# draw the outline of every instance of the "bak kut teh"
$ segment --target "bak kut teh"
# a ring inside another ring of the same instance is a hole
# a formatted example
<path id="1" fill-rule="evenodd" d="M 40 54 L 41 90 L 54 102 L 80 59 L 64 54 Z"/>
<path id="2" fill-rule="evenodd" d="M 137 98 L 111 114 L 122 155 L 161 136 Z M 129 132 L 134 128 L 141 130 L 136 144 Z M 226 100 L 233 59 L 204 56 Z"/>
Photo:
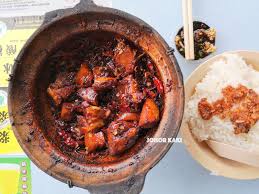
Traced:
<path id="1" fill-rule="evenodd" d="M 146 53 L 124 38 L 116 35 L 108 38 L 83 36 L 75 39 L 68 44 L 54 52 L 49 59 L 54 77 L 48 86 L 46 92 L 49 97 L 49 101 L 55 122 L 56 143 L 63 151 L 71 153 L 74 152 L 86 154 L 86 158 L 103 157 L 101 158 L 117 157 L 127 152 L 131 152 L 131 148 L 136 147 L 137 141 L 145 142 L 145 138 L 149 136 L 154 132 L 158 125 L 162 116 L 163 108 L 164 87 L 159 74 L 154 63 Z M 138 144 L 138 149 L 142 148 Z"/>

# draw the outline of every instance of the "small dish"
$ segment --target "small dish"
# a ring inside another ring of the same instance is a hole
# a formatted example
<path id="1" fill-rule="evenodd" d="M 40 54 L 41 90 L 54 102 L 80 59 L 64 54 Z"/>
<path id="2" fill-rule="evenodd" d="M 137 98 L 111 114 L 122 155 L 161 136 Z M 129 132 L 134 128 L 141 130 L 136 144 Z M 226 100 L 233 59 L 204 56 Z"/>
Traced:
<path id="1" fill-rule="evenodd" d="M 193 21 L 193 26 L 194 34 L 193 32 L 194 40 L 194 52 L 195 58 L 192 60 L 195 61 L 203 59 L 212 54 L 216 51 L 215 42 L 216 44 L 216 33 L 215 29 L 202 22 L 198 21 Z M 176 49 L 180 54 L 181 56 L 185 58 L 184 41 L 183 35 L 184 33 L 184 27 L 181 27 L 174 38 L 174 41 Z M 209 44 L 206 47 L 206 51 L 204 51 L 205 47 L 205 43 Z M 211 30 L 208 33 L 207 30 Z"/>
<path id="2" fill-rule="evenodd" d="M 204 167 L 216 175 L 222 176 L 235 179 L 244 179 L 242 180 L 250 179 L 254 179 L 259 178 L 259 168 L 224 158 L 219 156 L 216 152 L 212 150 L 206 142 L 198 142 L 192 134 L 187 122 L 184 119 L 183 121 L 180 133 L 184 143 L 186 145 L 187 149 L 195 160 L 196 160 Z M 205 75 L 208 71 L 211 64 L 216 61 L 223 58 L 224 53 L 211 58 L 200 65 L 188 78 L 185 82 L 185 102 L 188 102 L 190 97 L 192 96 L 196 85 Z M 246 62 L 251 65 L 257 70 L 259 71 L 259 52 L 253 51 L 231 51 L 230 53 L 234 53 L 239 55 L 243 57 Z"/>

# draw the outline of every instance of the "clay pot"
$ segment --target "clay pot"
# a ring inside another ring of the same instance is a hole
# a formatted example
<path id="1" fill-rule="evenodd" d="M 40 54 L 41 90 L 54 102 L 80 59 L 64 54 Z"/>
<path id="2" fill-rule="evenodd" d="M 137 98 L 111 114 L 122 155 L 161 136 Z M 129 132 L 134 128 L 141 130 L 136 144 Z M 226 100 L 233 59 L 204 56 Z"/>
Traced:
<path id="1" fill-rule="evenodd" d="M 55 146 L 55 142 L 48 135 L 50 130 L 54 130 L 50 114 L 50 106 L 47 102 L 46 89 L 50 82 L 51 75 L 45 62 L 51 52 L 57 48 L 61 44 L 76 34 L 98 31 L 104 33 L 116 33 L 121 35 L 145 51 L 154 61 L 161 76 L 165 90 L 165 105 L 160 124 L 153 134 L 153 137 L 176 137 L 181 123 L 184 105 L 184 93 L 182 75 L 172 51 L 159 34 L 151 27 L 136 17 L 115 9 L 100 7 L 95 5 L 90 1 L 84 0 L 74 8 L 63 10 L 57 10 L 46 14 L 45 20 L 41 27 L 38 29 L 28 41 L 18 56 L 14 65 L 9 87 L 9 107 L 10 117 L 14 132 L 21 146 L 25 152 L 35 164 L 42 170 L 55 178 L 72 186 L 75 186 L 87 189 L 92 193 L 139 193 L 142 189 L 147 172 L 157 164 L 167 152 L 172 144 L 170 143 L 148 143 L 144 140 L 140 142 L 142 144 L 141 149 L 136 150 L 133 155 L 129 157 L 125 157 L 121 160 L 113 163 L 97 164 L 92 164 L 70 157 Z M 37 108 L 40 103 L 41 109 Z"/>

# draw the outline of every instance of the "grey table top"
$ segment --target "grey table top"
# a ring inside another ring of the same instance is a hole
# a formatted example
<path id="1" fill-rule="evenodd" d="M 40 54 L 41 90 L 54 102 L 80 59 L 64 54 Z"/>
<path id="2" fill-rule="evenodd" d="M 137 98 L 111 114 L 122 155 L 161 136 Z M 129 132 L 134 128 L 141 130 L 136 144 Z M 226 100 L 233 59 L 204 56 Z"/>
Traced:
<path id="1" fill-rule="evenodd" d="M 259 180 L 243 181 L 238 181 L 212 175 L 195 161 L 191 158 L 184 145 L 179 143 L 173 145 L 171 149 L 158 165 L 148 173 L 142 194 L 155 194 L 160 193 L 167 194 L 171 193 L 184 194 L 219 194 L 229 194 L 233 193 L 238 194 L 242 194 L 246 193 L 253 194 L 258 193 L 259 187 Z M 255 0 L 193 0 L 193 11 L 194 19 L 201 20 L 217 30 L 217 53 L 232 50 L 259 50 L 259 41 L 258 37 L 259 29 L 259 1 Z M 154 27 L 173 48 L 172 37 L 180 27 L 182 23 L 181 4 L 181 0 L 162 0 L 158 1 L 152 0 L 113 0 L 113 7 L 126 11 L 139 17 Z M 32 169 L 33 183 L 32 181 L 33 190 L 33 194 L 79 194 L 88 193 L 87 191 L 77 188 L 70 189 L 65 185 L 43 173 L 33 165 Z M 188 63 L 177 53 L 175 53 L 185 78 L 200 64 L 198 63 Z"/>

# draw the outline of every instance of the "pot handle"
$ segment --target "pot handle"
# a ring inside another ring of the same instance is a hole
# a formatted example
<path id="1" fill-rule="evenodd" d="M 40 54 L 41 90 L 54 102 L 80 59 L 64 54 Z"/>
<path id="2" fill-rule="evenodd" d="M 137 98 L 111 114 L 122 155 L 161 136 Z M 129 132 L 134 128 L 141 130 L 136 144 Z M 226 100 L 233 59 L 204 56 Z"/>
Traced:
<path id="1" fill-rule="evenodd" d="M 146 175 L 141 175 L 139 176 L 135 176 L 125 181 L 119 183 L 113 184 L 109 184 L 101 186 L 96 187 L 92 186 L 94 187 L 91 186 L 87 188 L 90 193 L 93 194 L 138 194 L 142 191 L 144 184 Z"/>
<path id="2" fill-rule="evenodd" d="M 83 10 L 85 7 L 92 6 L 97 6 L 94 2 L 93 0 L 80 0 L 80 2 L 75 6 L 78 6 L 82 8 Z"/>
<path id="3" fill-rule="evenodd" d="M 50 22 L 65 15 L 70 15 L 68 14 L 76 13 L 88 10 L 95 7 L 98 7 L 94 2 L 93 0 L 80 0 L 80 1 L 75 7 L 66 9 L 60 9 L 52 11 L 45 13 L 43 24 L 49 23 Z"/>

